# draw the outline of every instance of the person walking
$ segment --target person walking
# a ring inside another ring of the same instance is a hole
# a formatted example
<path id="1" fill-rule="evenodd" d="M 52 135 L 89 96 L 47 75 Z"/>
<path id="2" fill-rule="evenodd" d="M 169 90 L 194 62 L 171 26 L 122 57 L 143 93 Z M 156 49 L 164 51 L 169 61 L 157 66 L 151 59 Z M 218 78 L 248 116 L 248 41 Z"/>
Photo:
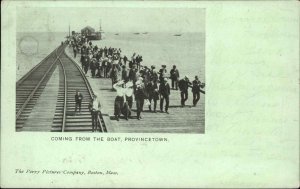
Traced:
<path id="1" fill-rule="evenodd" d="M 75 116 L 77 112 L 77 109 L 79 109 L 79 114 L 81 114 L 81 107 L 83 96 L 81 92 L 78 91 L 80 90 L 77 90 L 75 96 Z"/>
<path id="2" fill-rule="evenodd" d="M 176 65 L 173 65 L 173 67 L 170 72 L 170 74 L 172 82 L 172 88 L 173 90 L 175 86 L 175 90 L 178 90 L 178 84 L 179 72 L 177 68 L 176 69 Z"/>
<path id="3" fill-rule="evenodd" d="M 76 58 L 77 52 L 77 46 L 75 44 L 73 47 L 74 58 Z"/>
<path id="4" fill-rule="evenodd" d="M 135 84 L 137 80 L 136 81 L 137 75 L 137 70 L 135 66 L 131 67 L 133 68 L 130 68 L 128 76 L 128 80 L 133 82 L 133 85 L 135 85 Z"/>
<path id="5" fill-rule="evenodd" d="M 164 99 L 166 102 L 165 107 L 165 111 L 168 115 L 169 114 L 168 110 L 169 106 L 169 99 L 170 91 L 170 87 L 168 83 L 168 79 L 166 78 L 165 77 L 164 82 L 159 85 L 160 101 L 160 107 L 161 113 L 163 113 L 163 109 Z"/>
<path id="6" fill-rule="evenodd" d="M 81 58 L 80 59 L 82 70 L 84 69 L 85 59 L 85 55 L 83 54 L 81 54 Z"/>
<path id="7" fill-rule="evenodd" d="M 150 101 L 149 109 L 150 113 L 152 111 L 151 107 L 152 101 L 153 99 L 154 108 L 153 106 L 154 110 L 153 108 L 154 111 L 152 112 L 156 113 L 157 101 L 159 99 L 159 95 L 157 82 L 154 82 L 154 80 L 151 80 L 147 85 L 146 89 L 148 93 L 149 97 L 149 103 Z"/>
<path id="8" fill-rule="evenodd" d="M 164 78 L 166 78 L 166 72 L 167 74 L 166 65 L 162 65 L 162 67 L 159 71 L 159 79 L 160 83 L 164 83 Z"/>
<path id="9" fill-rule="evenodd" d="M 112 83 L 112 89 L 114 89 L 113 86 L 118 80 L 118 69 L 116 65 L 117 64 L 113 64 L 111 70 L 109 71 L 109 75 L 111 79 Z"/>
<path id="10" fill-rule="evenodd" d="M 96 68 L 96 59 L 94 58 L 91 59 L 90 67 L 92 78 L 96 77 L 95 76 Z"/>
<path id="11" fill-rule="evenodd" d="M 181 106 L 184 107 L 185 105 L 185 103 L 188 98 L 188 88 L 191 87 L 192 84 L 191 83 L 188 78 L 188 76 L 185 76 L 184 78 L 180 80 L 178 84 L 179 86 L 179 88 L 181 92 Z"/>
<path id="12" fill-rule="evenodd" d="M 135 97 L 137 110 L 137 118 L 138 120 L 142 119 L 141 114 L 143 108 L 145 95 L 145 88 L 142 80 L 138 80 L 136 83 Z"/>
<path id="13" fill-rule="evenodd" d="M 125 99 L 126 99 L 124 103 L 123 110 L 122 108 L 122 113 L 125 117 L 125 118 L 127 121 L 130 115 L 131 117 L 131 111 L 132 105 L 134 101 L 134 96 L 133 83 L 131 82 L 127 82 L 125 85 Z"/>
<path id="14" fill-rule="evenodd" d="M 89 105 L 89 109 L 91 113 L 92 119 L 92 132 L 98 131 L 97 130 L 98 125 L 99 127 L 99 132 L 100 130 L 100 123 L 98 121 L 98 117 L 100 110 L 101 106 L 99 101 L 98 100 L 97 95 L 94 95 L 92 100 L 91 101 Z"/>
<path id="15" fill-rule="evenodd" d="M 150 75 L 150 80 L 153 80 L 156 84 L 158 81 L 158 75 L 155 69 L 155 66 L 153 65 L 151 66 Z"/>
<path id="16" fill-rule="evenodd" d="M 126 67 L 126 64 L 128 60 L 128 59 L 125 55 L 123 58 L 124 64 Z"/>
<path id="17" fill-rule="evenodd" d="M 128 72 L 125 65 L 122 65 L 121 79 L 125 81 L 123 82 L 127 82 L 128 80 Z"/>
<path id="18" fill-rule="evenodd" d="M 117 121 L 119 121 L 120 116 L 122 108 L 123 108 L 124 102 L 126 102 L 125 91 L 124 87 L 123 89 L 124 81 L 122 80 L 118 82 L 113 85 L 113 88 L 116 90 L 117 94 L 117 95 L 115 99 L 114 108 L 114 114 Z"/>
<path id="19" fill-rule="evenodd" d="M 192 83 L 193 100 L 193 106 L 196 106 L 198 101 L 199 101 L 200 97 L 200 92 L 201 82 L 198 78 L 198 76 L 195 76 L 195 79 Z"/>
<path id="20" fill-rule="evenodd" d="M 86 56 L 84 60 L 84 68 L 85 76 L 87 74 L 89 66 L 90 66 L 90 61 L 88 56 Z"/>

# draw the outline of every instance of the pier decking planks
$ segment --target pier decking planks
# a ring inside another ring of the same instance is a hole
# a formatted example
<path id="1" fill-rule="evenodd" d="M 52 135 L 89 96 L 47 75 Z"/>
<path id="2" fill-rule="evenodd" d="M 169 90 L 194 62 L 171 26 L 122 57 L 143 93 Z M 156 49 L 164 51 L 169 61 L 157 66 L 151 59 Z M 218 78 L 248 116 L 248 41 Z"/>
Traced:
<path id="1" fill-rule="evenodd" d="M 136 120 L 136 107 L 134 102 L 133 105 L 133 110 L 132 114 L 133 118 L 127 121 L 121 117 L 119 121 L 114 120 L 114 100 L 117 93 L 111 90 L 111 80 L 104 78 L 90 78 L 90 69 L 87 78 L 93 90 L 98 96 L 100 100 L 102 106 L 101 110 L 108 132 L 133 133 L 204 133 L 204 115 L 205 117 L 204 108 L 205 110 L 204 103 L 205 99 L 203 93 L 198 103 L 197 107 L 191 107 L 192 101 L 192 94 L 193 93 L 189 92 L 189 98 L 186 102 L 186 107 L 182 108 L 180 106 L 180 92 L 175 90 L 171 90 L 169 114 L 164 113 L 160 113 L 159 100 L 157 102 L 157 113 L 149 112 L 148 107 L 144 106 L 144 110 L 141 115 L 143 120 Z M 71 52 L 67 47 L 66 51 L 69 55 L 71 57 L 80 65 L 79 60 L 80 56 L 74 59 Z"/>

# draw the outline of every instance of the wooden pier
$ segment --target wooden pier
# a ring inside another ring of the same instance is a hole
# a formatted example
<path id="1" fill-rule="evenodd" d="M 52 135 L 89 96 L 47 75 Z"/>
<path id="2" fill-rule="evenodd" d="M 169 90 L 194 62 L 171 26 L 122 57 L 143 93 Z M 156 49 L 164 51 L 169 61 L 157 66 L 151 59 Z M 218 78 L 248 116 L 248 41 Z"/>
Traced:
<path id="1" fill-rule="evenodd" d="M 135 103 L 133 103 L 132 114 L 132 118 L 127 121 L 124 117 L 121 117 L 119 121 L 114 119 L 114 100 L 117 92 L 112 91 L 111 79 L 105 78 L 92 78 L 89 71 L 87 75 L 87 78 L 95 94 L 97 94 L 100 100 L 102 106 L 101 110 L 107 130 L 108 132 L 125 133 L 204 133 L 205 100 L 205 95 L 201 94 L 201 97 L 196 107 L 192 107 L 192 93 L 189 91 L 189 98 L 186 103 L 186 106 L 182 108 L 180 105 L 180 92 L 176 90 L 171 90 L 170 101 L 169 114 L 163 113 L 160 112 L 159 99 L 157 102 L 157 113 L 149 112 L 148 106 L 144 105 L 144 110 L 141 115 L 143 119 L 139 120 L 136 119 L 136 108 Z M 69 56 L 73 58 L 75 62 L 80 66 L 80 56 L 78 56 L 74 59 L 71 49 L 67 48 L 66 51 Z"/>
<path id="2" fill-rule="evenodd" d="M 111 79 L 107 78 L 91 78 L 90 72 L 85 76 L 81 68 L 79 60 L 80 55 L 74 60 L 70 48 L 65 45 L 61 45 L 56 49 L 39 64 L 18 81 L 16 91 L 17 95 L 16 100 L 16 131 L 39 131 L 72 132 L 92 132 L 92 126 L 91 117 L 88 106 L 92 96 L 96 94 L 101 104 L 101 112 L 98 118 L 101 132 L 122 133 L 204 133 L 205 99 L 203 93 L 196 107 L 192 107 L 192 94 L 191 91 L 185 107 L 180 107 L 180 92 L 177 90 L 171 90 L 169 111 L 169 114 L 160 111 L 159 99 L 157 103 L 156 113 L 150 111 L 147 105 L 145 104 L 141 115 L 142 119 L 138 120 L 136 116 L 136 106 L 133 102 L 132 114 L 129 120 L 125 120 L 122 116 L 118 122 L 114 116 L 114 101 L 116 96 L 116 92 L 112 90 Z M 75 114 L 75 100 L 74 98 L 76 90 L 80 90 L 84 97 L 82 104 L 82 110 L 81 114 Z"/>

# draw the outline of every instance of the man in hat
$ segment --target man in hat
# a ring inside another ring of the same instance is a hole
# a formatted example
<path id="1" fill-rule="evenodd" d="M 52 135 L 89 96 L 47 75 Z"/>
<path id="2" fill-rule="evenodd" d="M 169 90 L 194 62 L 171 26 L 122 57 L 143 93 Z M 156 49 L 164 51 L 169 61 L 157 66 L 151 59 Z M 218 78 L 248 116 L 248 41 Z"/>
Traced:
<path id="1" fill-rule="evenodd" d="M 129 73 L 128 80 L 133 82 L 134 86 L 135 84 L 136 80 L 137 81 L 136 79 L 137 75 L 136 77 L 137 73 L 137 70 L 134 64 L 131 69 L 130 67 Z"/>
<path id="2" fill-rule="evenodd" d="M 127 82 L 128 80 L 128 72 L 125 65 L 122 65 L 121 79 L 125 81 L 123 82 Z"/>
<path id="3" fill-rule="evenodd" d="M 77 112 L 78 107 L 79 109 L 79 113 L 81 113 L 81 107 L 83 96 L 79 90 L 76 90 L 75 99 L 75 116 Z"/>
<path id="4" fill-rule="evenodd" d="M 154 113 L 156 113 L 157 100 L 159 99 L 158 85 L 156 81 L 155 83 L 154 80 L 151 80 L 146 86 L 146 90 L 148 94 L 149 98 L 150 106 L 149 104 L 149 109 L 150 113 L 152 111 L 151 107 L 152 101 L 153 99 L 154 108 L 153 106 L 154 110 Z"/>
<path id="5" fill-rule="evenodd" d="M 91 59 L 90 68 L 92 76 L 93 79 L 95 77 L 96 65 L 96 58 L 93 58 Z"/>
<path id="6" fill-rule="evenodd" d="M 160 83 L 164 83 L 164 78 L 167 78 L 165 76 L 167 72 L 166 67 L 166 65 L 162 65 L 162 67 L 159 71 L 160 76 L 159 77 Z"/>
<path id="7" fill-rule="evenodd" d="M 177 91 L 178 89 L 178 84 L 179 72 L 177 68 L 176 69 L 176 65 L 173 65 L 173 67 L 170 72 L 170 74 L 172 82 L 172 89 L 174 89 L 174 86 Z"/>
<path id="8" fill-rule="evenodd" d="M 77 52 L 77 46 L 74 44 L 73 48 L 74 58 L 76 58 Z"/>
<path id="9" fill-rule="evenodd" d="M 84 70 L 85 74 L 87 74 L 89 66 L 90 66 L 90 61 L 89 56 L 85 56 L 84 61 Z"/>
<path id="10" fill-rule="evenodd" d="M 118 69 L 116 64 L 112 64 L 112 67 L 109 72 L 109 75 L 111 79 L 112 83 L 112 89 L 114 89 L 113 86 L 118 80 Z"/>
<path id="11" fill-rule="evenodd" d="M 202 86 L 201 82 L 198 78 L 198 76 L 195 76 L 195 79 L 192 83 L 193 87 L 192 85 L 193 99 L 193 106 L 196 106 L 198 101 L 199 101 L 200 97 L 200 87 Z"/>
<path id="12" fill-rule="evenodd" d="M 178 84 L 179 86 L 179 88 L 181 92 L 181 105 L 182 107 L 185 106 L 185 102 L 188 98 L 188 88 L 193 86 L 190 85 L 192 85 L 188 78 L 188 76 L 185 76 L 184 78 L 180 80 Z"/>
<path id="13" fill-rule="evenodd" d="M 163 83 L 161 83 L 159 87 L 160 99 L 160 108 L 161 112 L 163 112 L 163 108 L 164 100 L 166 101 L 165 110 L 165 111 L 168 115 L 169 102 L 170 88 L 170 87 L 168 83 L 168 79 L 166 78 L 164 78 Z"/>
<path id="14" fill-rule="evenodd" d="M 97 131 L 97 127 L 99 126 L 99 131 L 100 129 L 100 123 L 98 121 L 98 117 L 100 110 L 101 106 L 100 103 L 97 98 L 97 95 L 94 95 L 92 100 L 91 101 L 89 105 L 89 109 L 91 113 L 92 117 L 92 132 Z"/>
<path id="15" fill-rule="evenodd" d="M 150 82 L 151 78 L 151 76 L 150 69 L 146 66 L 144 66 L 144 72 L 143 76 L 145 85 L 146 85 Z"/>
<path id="16" fill-rule="evenodd" d="M 157 83 L 158 77 L 158 75 L 155 69 L 155 66 L 153 65 L 151 66 L 150 75 L 150 80 L 152 80 L 156 83 Z"/>
<path id="17" fill-rule="evenodd" d="M 124 54 L 123 60 L 125 67 L 128 59 Z"/>

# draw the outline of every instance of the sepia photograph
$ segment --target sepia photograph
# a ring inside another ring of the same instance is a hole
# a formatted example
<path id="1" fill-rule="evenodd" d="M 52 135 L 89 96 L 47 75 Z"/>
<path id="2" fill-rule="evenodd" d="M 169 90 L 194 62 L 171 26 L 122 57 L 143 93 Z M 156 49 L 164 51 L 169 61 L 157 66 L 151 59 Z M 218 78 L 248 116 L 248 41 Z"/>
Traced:
<path id="1" fill-rule="evenodd" d="M 66 1 L 54 0 L 37 1 L 3 0 L 1 4 L 1 134 L 0 188 L 290 188 L 299 188 L 299 15 L 299 1 L 126 1 Z"/>
<path id="2" fill-rule="evenodd" d="M 49 7 L 35 8 L 18 7 L 16 11 L 16 105 L 16 132 L 97 132 L 120 133 L 195 133 L 204 134 L 205 129 L 205 9 L 201 8 L 129 8 L 123 7 L 79 8 L 53 8 Z"/>

